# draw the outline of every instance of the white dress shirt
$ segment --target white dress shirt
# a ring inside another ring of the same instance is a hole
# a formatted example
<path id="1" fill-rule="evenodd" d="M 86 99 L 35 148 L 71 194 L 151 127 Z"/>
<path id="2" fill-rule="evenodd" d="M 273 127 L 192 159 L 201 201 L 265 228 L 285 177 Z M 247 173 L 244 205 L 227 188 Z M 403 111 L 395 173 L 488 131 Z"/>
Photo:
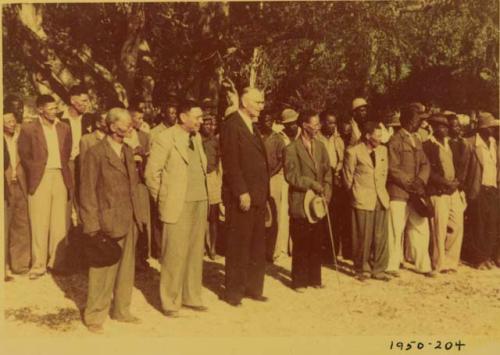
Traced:
<path id="1" fill-rule="evenodd" d="M 4 133 L 4 138 L 6 142 L 7 148 L 9 154 L 10 160 L 10 165 L 12 172 L 12 179 L 15 180 L 16 178 L 16 168 L 18 163 L 17 158 L 18 160 L 18 149 L 17 145 L 19 134 L 19 130 L 18 132 L 17 128 L 13 136 L 9 136 Z"/>
<path id="2" fill-rule="evenodd" d="M 253 128 L 253 122 L 251 118 L 243 112 L 240 110 L 238 110 L 238 111 L 240 115 L 243 119 L 244 122 L 252 134 L 254 133 Z"/>
<path id="3" fill-rule="evenodd" d="M 46 169 L 61 169 L 62 167 L 60 153 L 59 142 L 56 127 L 56 123 L 48 124 L 44 123 L 42 119 L 40 118 L 41 123 L 46 141 L 47 145 L 48 157 L 46 167 Z"/>
<path id="4" fill-rule="evenodd" d="M 123 143 L 120 143 L 114 140 L 109 136 L 107 136 L 107 140 L 113 150 L 117 155 L 121 160 L 122 158 L 122 151 Z"/>
<path id="5" fill-rule="evenodd" d="M 74 160 L 79 154 L 79 145 L 82 134 L 82 115 L 75 117 L 71 117 L 67 109 L 63 114 L 63 118 L 68 118 L 71 127 L 72 143 L 72 148 L 70 158 L 70 160 Z"/>
<path id="6" fill-rule="evenodd" d="M 482 185 L 486 186 L 490 186 L 497 187 L 497 158 L 496 145 L 495 141 L 493 137 L 489 137 L 490 143 L 489 148 L 479 134 L 476 134 L 476 147 L 483 170 L 482 181 Z"/>

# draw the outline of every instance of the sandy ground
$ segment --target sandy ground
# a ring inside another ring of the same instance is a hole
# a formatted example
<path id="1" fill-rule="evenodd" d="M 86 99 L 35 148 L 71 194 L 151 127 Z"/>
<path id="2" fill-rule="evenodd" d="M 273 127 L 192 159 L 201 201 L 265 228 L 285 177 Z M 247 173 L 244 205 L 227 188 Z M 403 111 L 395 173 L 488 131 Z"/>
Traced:
<path id="1" fill-rule="evenodd" d="M 109 319 L 105 324 L 105 333 L 101 337 L 123 336 L 130 333 L 136 336 L 177 336 L 181 337 L 202 336 L 299 336 L 378 335 L 467 335 L 500 336 L 500 269 L 478 271 L 462 265 L 456 275 L 440 275 L 437 279 L 424 278 L 410 270 L 403 270 L 401 278 L 386 282 L 372 280 L 362 283 L 354 279 L 347 263 L 342 263 L 341 272 L 336 272 L 327 267 L 323 267 L 323 280 L 327 287 L 322 290 L 309 290 L 303 294 L 299 294 L 290 289 L 290 258 L 283 258 L 274 265 L 268 265 L 264 292 L 269 298 L 267 304 L 245 299 L 242 307 L 234 308 L 219 300 L 218 295 L 223 291 L 224 271 L 223 258 L 216 261 L 206 259 L 204 263 L 204 302 L 210 308 L 208 313 L 199 313 L 183 308 L 179 319 L 165 318 L 160 311 L 158 289 L 159 276 L 157 264 L 153 264 L 154 269 L 147 273 L 137 274 L 132 303 L 132 312 L 144 322 L 139 325 L 124 324 Z M 9 337 L 59 335 L 82 337 L 97 336 L 88 332 L 81 322 L 80 311 L 85 305 L 87 277 L 85 272 L 65 277 L 45 276 L 32 282 L 26 277 L 19 277 L 13 282 L 5 284 L 5 297 L 6 333 Z"/>

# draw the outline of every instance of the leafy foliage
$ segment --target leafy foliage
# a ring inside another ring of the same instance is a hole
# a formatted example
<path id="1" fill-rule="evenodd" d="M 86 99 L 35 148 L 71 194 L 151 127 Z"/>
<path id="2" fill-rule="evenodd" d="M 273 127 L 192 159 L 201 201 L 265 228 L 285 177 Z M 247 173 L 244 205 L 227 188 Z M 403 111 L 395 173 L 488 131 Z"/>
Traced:
<path id="1" fill-rule="evenodd" d="M 101 95 L 113 96 L 112 81 L 106 80 L 79 57 L 78 53 L 87 53 L 93 61 L 104 68 L 118 81 L 124 84 L 130 97 L 141 94 L 142 87 L 138 84 L 146 75 L 155 79 L 154 99 L 159 104 L 170 92 L 197 97 L 219 97 L 221 79 L 225 75 L 231 77 L 239 87 L 247 86 L 251 71 L 256 71 L 257 85 L 266 89 L 268 103 L 278 109 L 287 106 L 321 109 L 328 104 L 346 110 L 353 96 L 363 95 L 380 105 L 395 105 L 408 100 L 436 101 L 452 109 L 467 110 L 478 108 L 487 109 L 498 115 L 498 0 L 420 0 L 414 1 L 320 2 L 240 2 L 113 4 L 50 4 L 38 5 L 43 12 L 43 27 L 48 36 L 49 45 L 80 81 L 90 81 Z M 37 71 L 32 51 L 26 50 L 29 37 L 18 16 L 19 5 L 5 5 L 3 15 L 4 65 L 5 92 L 35 93 L 27 72 Z M 130 21 L 139 21 L 138 35 L 148 46 L 132 53 L 132 82 L 127 82 L 127 72 L 123 73 L 124 45 L 131 35 Z M 259 56 L 253 56 L 255 47 Z"/>

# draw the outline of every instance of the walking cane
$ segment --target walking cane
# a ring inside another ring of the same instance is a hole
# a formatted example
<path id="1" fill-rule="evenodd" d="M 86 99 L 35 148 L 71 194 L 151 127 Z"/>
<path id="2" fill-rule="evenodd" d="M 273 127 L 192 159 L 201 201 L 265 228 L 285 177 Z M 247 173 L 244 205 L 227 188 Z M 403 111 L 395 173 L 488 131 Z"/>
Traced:
<path id="1" fill-rule="evenodd" d="M 336 276 L 339 289 L 340 289 L 340 279 L 338 273 L 338 267 L 336 254 L 333 236 L 332 226 L 330 218 L 329 211 L 326 201 L 324 197 L 322 197 L 323 204 L 326 212 L 328 229 L 329 233 L 330 240 L 332 247 L 332 251 L 334 264 L 336 272 Z"/>

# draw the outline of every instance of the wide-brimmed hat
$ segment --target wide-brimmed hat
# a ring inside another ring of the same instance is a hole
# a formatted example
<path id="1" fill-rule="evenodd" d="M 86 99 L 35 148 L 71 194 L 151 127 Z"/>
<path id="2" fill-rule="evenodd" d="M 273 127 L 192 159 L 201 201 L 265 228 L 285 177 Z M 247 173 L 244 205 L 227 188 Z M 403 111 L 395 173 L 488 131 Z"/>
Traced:
<path id="1" fill-rule="evenodd" d="M 363 98 L 355 98 L 352 102 L 352 109 L 353 111 L 363 106 L 367 106 L 368 105 L 367 101 Z"/>
<path id="2" fill-rule="evenodd" d="M 442 114 L 438 113 L 430 116 L 427 120 L 430 124 L 442 124 L 446 126 L 448 126 L 448 121 L 446 117 Z"/>
<path id="3" fill-rule="evenodd" d="M 326 216 L 327 210 L 325 209 L 325 205 L 323 197 L 317 195 L 311 190 L 307 190 L 304 199 L 304 208 L 306 216 L 309 222 L 313 224 L 318 222 Z"/>
<path id="4" fill-rule="evenodd" d="M 480 112 L 478 115 L 478 127 L 479 129 L 484 128 L 495 127 L 499 127 L 500 125 L 500 120 L 496 119 L 495 118 L 491 113 L 487 112 Z"/>
<path id="5" fill-rule="evenodd" d="M 400 113 L 398 112 L 394 112 L 393 114 L 386 123 L 383 124 L 387 127 L 397 127 L 401 126 L 400 117 Z"/>
<path id="6" fill-rule="evenodd" d="M 281 115 L 282 121 L 281 123 L 284 124 L 291 123 L 297 121 L 299 115 L 295 110 L 288 108 L 283 110 Z"/>
<path id="7" fill-rule="evenodd" d="M 98 268 L 103 267 L 111 266 L 115 264 L 120 260 L 122 253 L 122 249 L 118 243 L 119 238 L 111 238 L 101 231 L 93 236 L 86 236 L 86 240 L 84 250 L 89 266 Z"/>

